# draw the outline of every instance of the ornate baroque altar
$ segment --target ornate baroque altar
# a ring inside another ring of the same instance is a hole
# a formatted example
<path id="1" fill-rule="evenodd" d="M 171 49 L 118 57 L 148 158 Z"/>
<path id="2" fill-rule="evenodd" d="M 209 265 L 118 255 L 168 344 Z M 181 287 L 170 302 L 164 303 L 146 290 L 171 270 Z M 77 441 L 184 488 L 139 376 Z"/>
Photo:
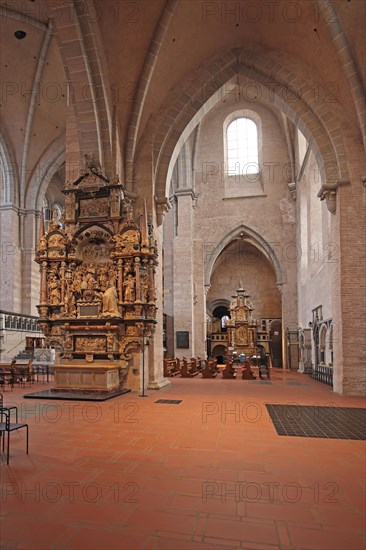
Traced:
<path id="1" fill-rule="evenodd" d="M 237 289 L 236 294 L 232 298 L 230 305 L 230 318 L 227 322 L 228 342 L 228 349 L 238 354 L 245 353 L 247 356 L 256 352 L 257 332 L 257 325 L 256 321 L 253 317 L 252 313 L 254 309 L 250 299 L 250 297 L 240 283 L 240 287 Z"/>
<path id="2" fill-rule="evenodd" d="M 59 350 L 61 359 L 60 364 L 55 366 L 55 389 L 112 391 L 127 384 L 136 390 L 139 385 L 140 351 L 145 337 L 153 334 L 156 314 L 154 278 L 157 254 L 152 225 L 148 223 L 145 206 L 138 223 L 134 220 L 132 200 L 125 198 L 122 186 L 116 178 L 110 180 L 102 174 L 98 168 L 92 166 L 85 169 L 75 182 L 66 184 L 63 192 L 65 196 L 65 219 L 62 225 L 54 218 L 45 234 L 42 217 L 36 260 L 40 265 L 40 303 L 37 307 L 40 315 L 40 326 L 46 336 L 46 344 Z"/>

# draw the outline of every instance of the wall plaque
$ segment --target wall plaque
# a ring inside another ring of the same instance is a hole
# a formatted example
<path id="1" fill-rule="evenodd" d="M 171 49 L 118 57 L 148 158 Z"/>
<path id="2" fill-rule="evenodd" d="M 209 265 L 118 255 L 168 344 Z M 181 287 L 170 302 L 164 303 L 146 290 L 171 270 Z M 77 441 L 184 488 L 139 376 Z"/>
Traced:
<path id="1" fill-rule="evenodd" d="M 80 305 L 79 308 L 79 316 L 82 317 L 97 317 L 99 313 L 99 306 L 97 305 Z"/>
<path id="2" fill-rule="evenodd" d="M 179 348 L 189 348 L 189 332 L 187 331 L 177 331 L 176 334 L 176 347 Z"/>

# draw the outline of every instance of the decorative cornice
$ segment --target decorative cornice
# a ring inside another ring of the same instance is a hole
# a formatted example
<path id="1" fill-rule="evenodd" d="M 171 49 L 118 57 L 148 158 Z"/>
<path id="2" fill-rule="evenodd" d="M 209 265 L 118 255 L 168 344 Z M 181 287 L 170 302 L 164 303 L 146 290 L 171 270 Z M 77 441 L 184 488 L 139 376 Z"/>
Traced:
<path id="1" fill-rule="evenodd" d="M 19 215 L 23 215 L 34 214 L 35 216 L 39 216 L 40 215 L 40 211 L 33 208 L 29 209 L 21 208 L 13 204 L 2 204 L 4 205 L 0 205 L 0 211 L 4 211 L 11 210 L 15 212 Z"/>
<path id="2" fill-rule="evenodd" d="M 337 213 L 336 212 L 336 196 L 338 188 L 342 185 L 349 185 L 350 182 L 341 180 L 333 183 L 326 183 L 322 185 L 317 195 L 321 200 L 325 200 L 327 205 L 328 210 L 333 214 Z"/>
<path id="3" fill-rule="evenodd" d="M 206 298 L 207 296 L 207 295 L 211 287 L 211 284 L 205 284 L 204 287 Z"/>
<path id="4" fill-rule="evenodd" d="M 157 222 L 159 226 L 162 224 L 164 217 L 165 213 L 170 210 L 172 206 L 168 198 L 158 199 L 156 196 L 155 198 L 156 212 Z"/>
<path id="5" fill-rule="evenodd" d="M 180 188 L 175 191 L 175 196 L 187 196 L 187 195 L 191 196 L 192 200 L 196 200 L 197 198 L 197 196 L 194 191 L 191 187 L 187 188 Z"/>

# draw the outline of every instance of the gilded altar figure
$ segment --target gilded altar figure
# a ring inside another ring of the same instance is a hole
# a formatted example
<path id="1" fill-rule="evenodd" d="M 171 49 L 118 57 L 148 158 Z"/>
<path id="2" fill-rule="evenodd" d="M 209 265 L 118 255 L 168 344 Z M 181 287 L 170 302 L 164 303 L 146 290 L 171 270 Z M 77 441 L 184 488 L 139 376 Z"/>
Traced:
<path id="1" fill-rule="evenodd" d="M 81 291 L 82 291 L 81 285 L 83 280 L 82 275 L 80 271 L 76 271 L 75 274 L 73 282 L 73 287 L 76 294 L 81 295 Z"/>
<path id="2" fill-rule="evenodd" d="M 108 283 L 108 270 L 106 265 L 102 265 L 99 272 L 99 286 L 100 290 L 104 291 L 107 289 Z"/>
<path id="3" fill-rule="evenodd" d="M 86 274 L 83 274 L 82 276 L 82 280 L 80 285 L 82 293 L 86 290 L 88 289 L 88 282 Z"/>
<path id="4" fill-rule="evenodd" d="M 110 281 L 107 289 L 104 293 L 102 299 L 102 317 L 121 317 L 120 313 L 118 309 L 117 300 L 117 290 L 115 286 L 114 281 Z"/>
<path id="5" fill-rule="evenodd" d="M 86 276 L 87 288 L 90 289 L 94 289 L 96 288 L 98 284 L 97 281 L 94 276 L 93 273 L 88 273 Z"/>
<path id="6" fill-rule="evenodd" d="M 64 305 L 63 312 L 65 316 L 74 317 L 76 316 L 76 307 L 74 291 L 74 286 L 72 282 L 67 283 L 67 287 L 64 300 Z"/>
<path id="7" fill-rule="evenodd" d="M 64 237 L 61 234 L 57 233 L 52 235 L 51 235 L 48 241 L 48 246 L 54 248 L 63 248 L 65 243 Z"/>
<path id="8" fill-rule="evenodd" d="M 38 244 L 37 249 L 38 253 L 42 254 L 46 251 L 47 247 L 47 243 L 45 238 L 46 237 L 42 236 L 39 241 Z"/>
<path id="9" fill-rule="evenodd" d="M 48 288 L 49 290 L 49 301 L 50 305 L 59 305 L 60 301 L 60 297 L 59 282 L 53 274 L 50 279 Z"/>
<path id="10" fill-rule="evenodd" d="M 127 252 L 128 251 L 132 251 L 138 246 L 139 242 L 139 232 L 134 229 L 130 229 L 125 231 L 122 235 L 124 246 Z"/>
<path id="11" fill-rule="evenodd" d="M 248 336 L 246 327 L 242 326 L 241 326 L 237 329 L 236 338 L 236 343 L 239 345 L 248 345 Z"/>
<path id="12" fill-rule="evenodd" d="M 129 274 L 127 278 L 124 282 L 123 284 L 124 290 L 124 301 L 127 302 L 134 302 L 135 298 L 135 283 L 134 278 L 132 274 Z"/>
<path id="13" fill-rule="evenodd" d="M 113 240 L 115 249 L 118 251 L 122 250 L 124 246 L 124 240 L 120 234 L 116 234 L 115 236 L 114 234 Z"/>
<path id="14" fill-rule="evenodd" d="M 149 288 L 148 279 L 149 278 L 145 277 L 141 280 L 141 301 L 144 302 L 148 302 L 148 290 Z"/>

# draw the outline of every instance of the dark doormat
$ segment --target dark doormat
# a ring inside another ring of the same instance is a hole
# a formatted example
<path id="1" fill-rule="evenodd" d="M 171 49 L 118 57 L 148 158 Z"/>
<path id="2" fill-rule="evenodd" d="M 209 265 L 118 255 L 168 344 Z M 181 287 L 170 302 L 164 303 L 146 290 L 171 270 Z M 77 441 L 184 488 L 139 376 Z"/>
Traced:
<path id="1" fill-rule="evenodd" d="M 23 395 L 24 398 L 29 399 L 63 400 L 82 401 L 105 401 L 124 394 L 130 392 L 130 389 L 121 389 L 114 391 L 109 392 L 87 391 L 66 391 L 47 389 L 49 390 L 45 390 Z"/>
<path id="2" fill-rule="evenodd" d="M 178 404 L 182 402 L 182 400 L 174 400 L 164 399 L 160 399 L 156 401 L 155 402 L 155 403 L 164 404 Z"/>
<path id="3" fill-rule="evenodd" d="M 366 409 L 358 408 L 352 408 L 291 405 L 266 404 L 266 407 L 278 435 L 287 436 L 307 437 L 341 439 L 356 440 L 366 440 Z"/>

